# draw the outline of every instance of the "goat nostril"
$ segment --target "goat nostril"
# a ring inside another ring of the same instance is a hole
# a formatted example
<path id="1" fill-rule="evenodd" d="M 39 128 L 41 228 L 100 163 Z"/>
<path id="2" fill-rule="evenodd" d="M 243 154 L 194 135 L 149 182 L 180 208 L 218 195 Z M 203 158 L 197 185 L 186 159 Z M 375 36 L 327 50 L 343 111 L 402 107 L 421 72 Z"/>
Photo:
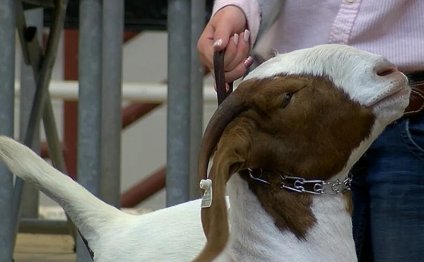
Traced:
<path id="1" fill-rule="evenodd" d="M 395 68 L 384 68 L 386 69 L 377 70 L 376 73 L 379 76 L 386 76 L 391 74 L 397 71 L 397 69 Z"/>

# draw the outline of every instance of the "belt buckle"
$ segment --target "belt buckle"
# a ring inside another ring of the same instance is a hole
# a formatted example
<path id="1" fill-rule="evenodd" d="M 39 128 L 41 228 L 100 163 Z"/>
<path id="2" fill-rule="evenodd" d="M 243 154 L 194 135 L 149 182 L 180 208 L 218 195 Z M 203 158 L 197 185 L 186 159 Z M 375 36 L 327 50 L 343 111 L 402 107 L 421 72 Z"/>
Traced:
<path id="1" fill-rule="evenodd" d="M 412 87 L 411 90 L 410 98 L 409 99 L 409 103 L 406 109 L 405 108 L 404 116 L 408 116 L 416 114 L 420 112 L 424 109 L 424 94 L 418 89 L 414 87 Z M 422 85 L 422 88 L 424 88 L 424 85 Z"/>
<path id="2" fill-rule="evenodd" d="M 418 71 L 408 74 L 406 74 L 409 83 L 411 87 L 411 92 L 408 105 L 404 112 L 404 116 L 412 116 L 417 114 L 421 112 L 424 108 L 424 71 Z"/>

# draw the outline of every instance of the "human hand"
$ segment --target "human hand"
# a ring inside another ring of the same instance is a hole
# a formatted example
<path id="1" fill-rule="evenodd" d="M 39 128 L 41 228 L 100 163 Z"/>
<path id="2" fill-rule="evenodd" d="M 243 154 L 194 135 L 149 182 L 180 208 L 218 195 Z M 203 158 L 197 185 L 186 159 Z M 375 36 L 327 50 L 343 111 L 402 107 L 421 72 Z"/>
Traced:
<path id="1" fill-rule="evenodd" d="M 213 72 L 213 58 L 214 52 L 225 49 L 224 60 L 225 81 L 228 83 L 233 81 L 243 76 L 253 61 L 251 57 L 249 57 L 250 45 L 250 33 L 247 29 L 247 23 L 246 18 L 242 10 L 235 6 L 228 6 L 219 10 L 210 20 L 206 26 L 198 41 L 197 47 L 199 52 L 201 62 Z"/>

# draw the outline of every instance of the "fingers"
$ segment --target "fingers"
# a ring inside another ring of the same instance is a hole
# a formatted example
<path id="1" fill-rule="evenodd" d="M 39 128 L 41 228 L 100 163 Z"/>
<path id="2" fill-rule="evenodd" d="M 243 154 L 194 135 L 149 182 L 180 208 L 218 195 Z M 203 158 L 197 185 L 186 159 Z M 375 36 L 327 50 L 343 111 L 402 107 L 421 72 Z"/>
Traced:
<path id="1" fill-rule="evenodd" d="M 239 34 L 235 34 L 231 37 L 229 42 L 225 50 L 224 58 L 224 62 L 225 78 L 226 82 L 232 82 L 241 77 L 245 74 L 247 70 L 253 62 L 252 58 L 249 58 L 250 44 L 250 33 L 247 29 L 243 33 Z"/>
<path id="2" fill-rule="evenodd" d="M 249 57 L 244 60 L 233 69 L 230 71 L 226 71 L 225 74 L 225 81 L 228 83 L 233 82 L 241 77 L 245 75 L 249 67 L 252 65 L 253 61 L 252 57 L 249 56 Z"/>
<path id="3" fill-rule="evenodd" d="M 243 33 L 239 34 L 235 34 L 232 38 L 233 41 L 229 43 L 225 53 L 224 59 L 225 71 L 231 71 L 241 63 L 249 56 L 250 46 L 250 33 L 247 29 Z"/>
<path id="4" fill-rule="evenodd" d="M 239 34 L 234 34 L 230 37 L 227 45 L 225 49 L 224 58 L 224 64 L 225 78 L 226 82 L 232 82 L 237 79 L 243 76 L 246 72 L 248 68 L 251 64 L 251 59 L 245 60 L 249 57 L 250 45 L 250 33 L 247 29 L 243 33 Z M 219 41 L 215 41 L 214 49 L 211 53 L 210 58 L 207 58 L 208 64 L 211 64 L 210 69 L 213 70 L 213 54 L 215 50 L 220 50 L 219 45 L 224 42 Z"/>
<path id="5" fill-rule="evenodd" d="M 249 58 L 250 42 L 249 44 L 250 39 L 249 38 L 250 32 L 246 29 L 244 33 L 238 34 L 234 34 L 229 40 L 225 50 L 224 58 L 224 62 L 225 78 L 226 82 L 232 82 L 237 79 L 243 76 L 252 62 L 251 58 Z M 199 52 L 201 62 L 206 66 L 213 72 L 213 57 L 215 50 L 219 50 L 221 49 L 224 41 L 216 41 L 213 44 L 211 39 L 210 38 L 206 44 L 206 40 L 198 41 L 198 49 L 202 49 L 201 45 L 207 45 L 211 48 L 202 48 L 203 52 Z M 203 34 L 207 34 L 208 30 L 206 28 Z"/>

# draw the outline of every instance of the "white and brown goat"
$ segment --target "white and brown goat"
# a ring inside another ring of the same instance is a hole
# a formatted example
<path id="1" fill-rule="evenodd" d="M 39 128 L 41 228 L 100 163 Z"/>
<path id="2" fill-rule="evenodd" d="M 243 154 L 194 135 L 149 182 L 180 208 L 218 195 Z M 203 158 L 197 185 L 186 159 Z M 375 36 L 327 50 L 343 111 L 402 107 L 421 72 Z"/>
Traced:
<path id="1" fill-rule="evenodd" d="M 5 137 L 0 138 L 0 157 L 15 175 L 33 183 L 62 206 L 87 240 L 96 261 L 213 261 L 356 261 L 352 232 L 347 176 L 353 165 L 388 124 L 401 116 L 408 103 L 409 89 L 405 76 L 383 57 L 341 45 L 324 45 L 276 56 L 252 71 L 233 93 L 221 104 L 209 123 L 202 144 L 199 163 L 199 176 L 206 177 L 210 156 L 214 160 L 207 179 L 203 181 L 208 193 L 201 208 L 198 200 L 139 216 L 126 214 L 96 198 L 67 176 L 54 169 L 29 149 Z M 231 210 L 226 205 L 225 190 L 228 191 Z"/>

